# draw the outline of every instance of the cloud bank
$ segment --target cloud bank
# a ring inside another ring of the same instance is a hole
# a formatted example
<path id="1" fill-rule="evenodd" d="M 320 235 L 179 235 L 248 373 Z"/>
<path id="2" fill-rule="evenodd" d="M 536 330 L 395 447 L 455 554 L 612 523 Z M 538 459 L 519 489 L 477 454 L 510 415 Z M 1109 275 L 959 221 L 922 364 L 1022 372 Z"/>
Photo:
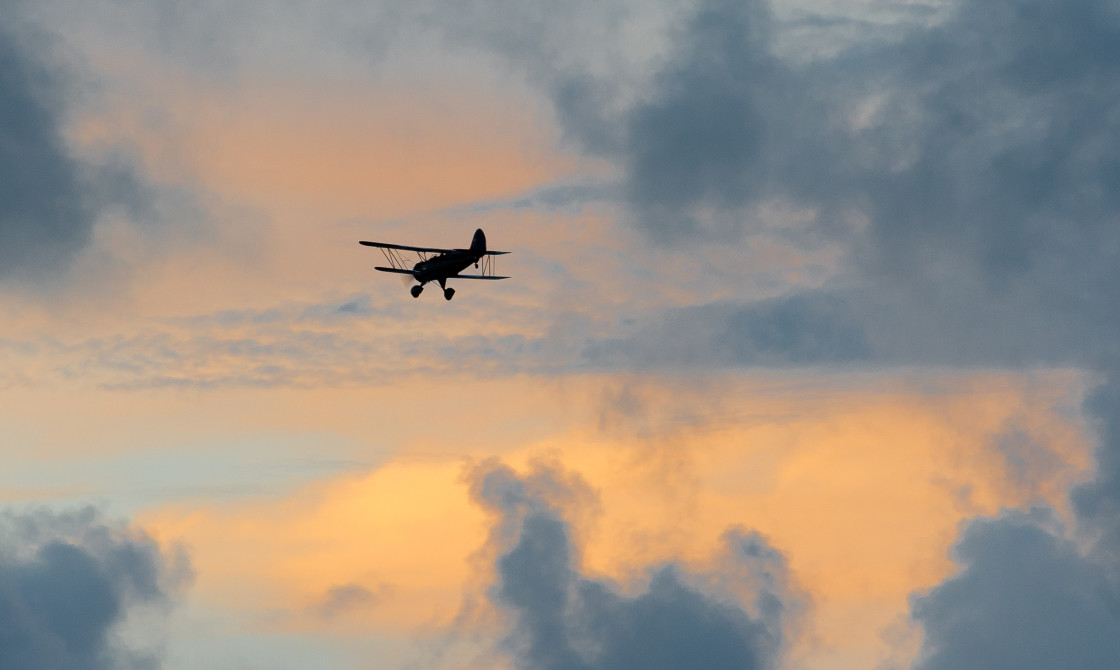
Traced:
<path id="1" fill-rule="evenodd" d="M 1097 420 L 1099 444 L 1095 479 L 1072 492 L 1077 525 L 1070 531 L 1018 513 L 977 521 L 964 532 L 956 553 L 964 571 L 915 601 L 913 615 L 928 634 L 917 667 L 1102 667 L 1116 656 L 1115 633 L 1120 627 L 1116 582 L 1120 569 L 1120 302 L 1120 124 L 1120 10 L 1104 0 L 961 0 L 942 22 L 896 29 L 890 39 L 863 42 L 837 54 L 796 65 L 775 57 L 771 42 L 776 29 L 768 3 L 704 0 L 674 38 L 674 47 L 644 96 L 622 116 L 624 142 L 609 155 L 624 168 L 625 191 L 635 224 L 654 239 L 687 245 L 694 239 L 749 239 L 759 231 L 754 209 L 770 200 L 789 200 L 816 213 L 811 222 L 786 232 L 805 248 L 832 239 L 848 248 L 847 268 L 829 288 L 749 303 L 722 302 L 651 314 L 624 336 L 591 344 L 584 355 L 595 364 L 622 367 L 684 367 L 838 365 L 932 365 L 962 367 L 1078 366 L 1104 379 L 1083 409 Z"/>

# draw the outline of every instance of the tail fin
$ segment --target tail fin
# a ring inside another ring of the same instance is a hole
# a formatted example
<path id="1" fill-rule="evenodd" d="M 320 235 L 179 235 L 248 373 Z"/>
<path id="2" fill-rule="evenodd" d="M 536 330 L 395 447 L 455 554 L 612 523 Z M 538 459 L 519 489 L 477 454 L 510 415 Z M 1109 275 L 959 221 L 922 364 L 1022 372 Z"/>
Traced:
<path id="1" fill-rule="evenodd" d="M 482 229 L 477 229 L 472 240 L 470 248 L 471 253 L 480 256 L 486 252 L 486 239 Z"/>

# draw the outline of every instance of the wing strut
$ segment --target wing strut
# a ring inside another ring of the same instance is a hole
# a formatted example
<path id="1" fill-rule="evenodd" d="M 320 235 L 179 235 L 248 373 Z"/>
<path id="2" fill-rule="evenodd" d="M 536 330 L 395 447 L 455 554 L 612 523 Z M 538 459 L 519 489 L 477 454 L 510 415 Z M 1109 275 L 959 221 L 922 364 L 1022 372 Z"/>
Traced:
<path id="1" fill-rule="evenodd" d="M 401 250 L 395 247 L 386 245 L 382 246 L 376 246 L 381 252 L 392 269 L 410 274 L 412 273 L 412 264 L 401 254 Z M 417 254 L 422 262 L 427 259 L 427 252 L 419 251 L 411 249 L 407 250 Z"/>
<path id="2" fill-rule="evenodd" d="M 495 255 L 491 254 L 486 254 L 480 260 L 481 275 L 485 277 L 491 277 L 495 276 L 495 263 L 493 259 Z"/>

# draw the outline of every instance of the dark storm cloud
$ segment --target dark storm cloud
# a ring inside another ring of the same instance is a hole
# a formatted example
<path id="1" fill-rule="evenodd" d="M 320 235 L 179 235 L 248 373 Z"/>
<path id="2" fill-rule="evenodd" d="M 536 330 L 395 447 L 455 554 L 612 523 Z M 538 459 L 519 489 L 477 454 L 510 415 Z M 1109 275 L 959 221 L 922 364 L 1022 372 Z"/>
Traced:
<path id="1" fill-rule="evenodd" d="M 626 142 L 622 159 L 627 170 L 627 196 L 642 227 L 660 236 L 673 238 L 697 232 L 699 226 L 692 208 L 702 206 L 720 209 L 734 208 L 772 188 L 767 168 L 776 147 L 774 141 L 778 126 L 785 125 L 783 112 L 790 108 L 790 73 L 770 52 L 771 22 L 768 5 L 761 0 L 715 0 L 703 3 L 677 40 L 676 57 L 653 79 L 654 98 L 633 108 L 626 118 Z"/>
<path id="2" fill-rule="evenodd" d="M 489 461 L 470 475 L 474 500 L 498 517 L 490 541 L 499 554 L 496 560 L 497 582 L 490 592 L 494 603 L 513 617 L 512 630 L 504 645 L 516 667 L 538 670 L 589 670 L 613 668 L 646 668 L 651 670 L 690 667 L 745 670 L 777 667 L 784 648 L 786 629 L 803 605 L 789 589 L 785 558 L 757 534 L 733 529 L 726 534 L 723 560 L 715 574 L 701 575 L 673 563 L 650 568 L 648 585 L 636 595 L 623 595 L 612 583 L 580 575 L 578 552 L 559 507 L 595 497 L 578 478 L 543 466 L 523 479 L 507 467 Z"/>
<path id="3" fill-rule="evenodd" d="M 66 266 L 72 256 L 89 241 L 93 216 L 80 182 L 80 168 L 69 155 L 60 134 L 58 83 L 54 74 L 34 53 L 33 46 L 42 43 L 43 35 L 30 35 L 16 26 L 14 2 L 0 2 L 5 15 L 0 21 L 0 277 L 48 275 Z"/>
<path id="4" fill-rule="evenodd" d="M 170 561 L 161 555 L 158 547 L 147 535 L 105 524 L 92 509 L 63 515 L 40 511 L 27 514 L 0 514 L 0 669 L 49 668 L 72 670 L 158 667 L 160 661 L 149 653 L 136 653 L 120 646 L 113 638 L 114 628 L 124 620 L 130 608 L 144 605 L 167 606 L 175 589 L 190 575 L 183 556 Z"/>
<path id="5" fill-rule="evenodd" d="M 994 305 L 1022 327 L 1048 331 L 1047 320 L 1072 324 L 1051 343 L 1038 342 L 1034 356 L 1045 356 L 1066 345 L 1060 355 L 1095 365 L 1120 353 L 1107 334 L 1120 324 L 1120 311 L 1108 295 L 1120 285 L 1120 228 L 1120 125 L 1120 19 L 1113 4 L 1094 0 L 1032 2 L 965 2 L 950 22 L 918 34 L 880 56 L 895 64 L 885 69 L 886 85 L 896 92 L 883 110 L 883 126 L 867 134 L 871 147 L 893 147 L 854 179 L 855 194 L 866 200 L 871 228 L 864 260 L 874 280 L 898 282 L 909 295 L 931 299 L 940 311 L 963 310 L 975 314 L 979 305 Z M 907 158 L 890 170 L 893 152 Z"/>
<path id="6" fill-rule="evenodd" d="M 773 198 L 789 198 L 816 212 L 816 222 L 800 231 L 805 243 L 828 237 L 850 249 L 846 289 L 792 297 L 786 309 L 752 305 L 701 310 L 690 338 L 719 356 L 710 363 L 757 364 L 756 349 L 772 349 L 765 336 L 789 325 L 789 312 L 802 312 L 795 341 L 828 341 L 838 318 L 846 324 L 844 341 L 863 340 L 868 359 L 902 363 L 965 364 L 1100 363 L 1120 359 L 1120 309 L 1112 298 L 1120 279 L 1120 20 L 1113 4 L 1097 1 L 968 2 L 946 21 L 796 68 L 778 61 L 768 50 L 766 33 L 775 30 L 762 3 L 705 2 L 679 37 L 675 57 L 654 80 L 652 94 L 628 114 L 626 149 L 616 159 L 627 167 L 626 187 L 637 224 L 656 238 L 685 243 L 693 233 L 752 234 L 758 227 L 748 206 Z M 780 364 L 850 360 L 853 348 L 840 345 L 831 357 L 820 350 L 792 347 Z M 723 332 L 743 325 L 740 347 L 724 347 Z M 641 332 L 657 334 L 664 329 L 643 324 Z M 859 233 L 844 222 L 867 221 Z M 849 325 L 865 330 L 861 337 L 850 334 Z"/>
<path id="7" fill-rule="evenodd" d="M 964 668 L 1013 668 L 1020 670 L 1051 668 L 1104 668 L 1114 666 L 1120 654 L 1120 591 L 1099 563 L 1084 555 L 1073 542 L 1043 528 L 1055 524 L 1045 513 L 1035 512 L 1033 516 L 1014 512 L 1001 518 L 973 522 L 957 545 L 955 559 L 964 567 L 962 572 L 913 600 L 913 615 L 925 628 L 923 652 L 913 667 L 917 670 L 944 670 Z"/>

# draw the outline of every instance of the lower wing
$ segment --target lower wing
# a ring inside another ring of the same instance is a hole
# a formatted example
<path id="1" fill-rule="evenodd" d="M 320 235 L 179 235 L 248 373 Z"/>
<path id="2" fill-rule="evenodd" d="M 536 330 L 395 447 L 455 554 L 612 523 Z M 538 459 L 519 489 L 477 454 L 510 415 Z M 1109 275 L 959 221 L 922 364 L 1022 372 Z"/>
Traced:
<path id="1" fill-rule="evenodd" d="M 467 279 L 490 280 L 498 280 L 511 278 L 507 276 L 477 275 L 464 275 L 458 274 L 447 277 L 447 279 Z M 415 276 L 415 272 L 412 270 L 377 266 L 373 269 L 384 272 L 410 275 Z"/>

